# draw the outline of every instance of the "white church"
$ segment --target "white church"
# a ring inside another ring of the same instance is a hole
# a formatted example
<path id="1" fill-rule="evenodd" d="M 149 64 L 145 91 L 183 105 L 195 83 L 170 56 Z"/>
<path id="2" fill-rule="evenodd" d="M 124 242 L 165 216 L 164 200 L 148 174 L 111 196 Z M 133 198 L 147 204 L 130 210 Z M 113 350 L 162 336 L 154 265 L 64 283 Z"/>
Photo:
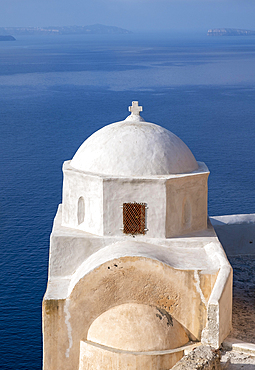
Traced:
<path id="1" fill-rule="evenodd" d="M 181 139 L 161 126 L 145 121 L 140 114 L 142 108 L 135 100 L 129 109 L 131 113 L 125 120 L 107 125 L 86 139 L 72 159 L 63 163 L 63 198 L 56 215 L 51 236 L 48 284 L 43 303 L 43 326 L 44 370 L 151 370 L 168 370 L 178 362 L 192 342 L 201 342 L 218 348 L 231 331 L 232 311 L 232 269 L 207 214 L 208 179 L 209 171 L 205 163 L 197 161 L 190 150 Z"/>

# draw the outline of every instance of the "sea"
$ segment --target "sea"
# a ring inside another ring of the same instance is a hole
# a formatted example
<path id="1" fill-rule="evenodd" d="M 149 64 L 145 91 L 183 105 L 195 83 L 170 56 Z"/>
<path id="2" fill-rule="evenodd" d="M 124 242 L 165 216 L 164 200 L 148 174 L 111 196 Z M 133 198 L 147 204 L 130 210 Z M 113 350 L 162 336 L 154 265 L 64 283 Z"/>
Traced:
<path id="1" fill-rule="evenodd" d="M 62 180 L 62 165 L 65 160 L 71 159 L 82 142 L 95 131 L 107 124 L 125 119 L 132 101 L 137 99 L 143 107 L 142 115 L 146 120 L 163 126 L 178 135 L 189 147 L 197 160 L 205 162 L 210 170 L 208 207 L 209 215 L 255 213 L 255 37 L 207 37 L 206 32 L 201 34 L 151 33 L 138 33 L 123 35 L 17 36 L 15 42 L 0 42 L 0 156 L 1 162 L 0 185 L 0 218 L 1 242 L 0 277 L 0 368 L 4 370 L 36 370 L 42 368 L 42 350 L 41 305 L 47 282 L 49 247 L 49 238 L 57 206 L 61 202 Z"/>

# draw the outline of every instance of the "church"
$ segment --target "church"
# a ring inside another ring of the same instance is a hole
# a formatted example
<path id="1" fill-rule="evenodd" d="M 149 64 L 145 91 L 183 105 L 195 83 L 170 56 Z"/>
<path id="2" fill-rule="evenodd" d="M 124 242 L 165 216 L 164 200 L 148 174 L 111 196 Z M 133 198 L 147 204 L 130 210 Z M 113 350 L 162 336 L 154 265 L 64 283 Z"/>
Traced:
<path id="1" fill-rule="evenodd" d="M 48 283 L 43 302 L 43 336 L 44 370 L 118 370 L 168 370 L 183 357 L 185 349 L 196 341 L 218 348 L 231 331 L 232 311 L 232 270 L 221 244 L 208 217 L 207 206 L 209 170 L 204 162 L 198 162 L 184 142 L 171 132 L 156 124 L 145 121 L 140 114 L 143 110 L 136 100 L 129 108 L 130 114 L 125 120 L 107 125 L 85 140 L 72 159 L 63 163 L 63 188 L 62 203 L 58 208 L 51 235 Z"/>

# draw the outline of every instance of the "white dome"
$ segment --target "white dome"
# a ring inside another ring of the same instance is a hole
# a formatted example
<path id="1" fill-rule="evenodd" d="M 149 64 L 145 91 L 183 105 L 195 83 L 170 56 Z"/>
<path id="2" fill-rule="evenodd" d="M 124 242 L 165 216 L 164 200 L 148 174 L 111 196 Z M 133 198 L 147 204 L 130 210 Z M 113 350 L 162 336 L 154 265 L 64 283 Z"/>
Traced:
<path id="1" fill-rule="evenodd" d="M 93 134 L 83 143 L 74 156 L 71 162 L 71 166 L 78 170 L 106 175 L 121 176 L 132 176 L 136 177 L 145 176 L 163 175 L 189 173 L 198 169 L 198 165 L 192 153 L 183 141 L 171 132 L 158 125 L 144 121 L 140 116 L 131 114 L 126 120 L 107 125 Z"/>

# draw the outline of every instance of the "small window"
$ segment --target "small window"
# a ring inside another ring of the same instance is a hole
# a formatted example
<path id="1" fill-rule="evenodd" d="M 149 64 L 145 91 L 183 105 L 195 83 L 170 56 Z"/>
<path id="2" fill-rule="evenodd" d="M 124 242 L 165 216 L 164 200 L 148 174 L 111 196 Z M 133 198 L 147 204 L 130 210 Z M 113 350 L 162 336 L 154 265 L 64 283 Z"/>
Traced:
<path id="1" fill-rule="evenodd" d="M 145 234 L 146 229 L 145 228 L 145 214 L 146 204 L 144 203 L 123 203 L 123 232 L 126 234 Z"/>
<path id="2" fill-rule="evenodd" d="M 85 214 L 85 205 L 84 198 L 82 197 L 80 197 L 78 201 L 78 207 L 77 211 L 78 225 L 79 225 L 84 222 Z"/>

